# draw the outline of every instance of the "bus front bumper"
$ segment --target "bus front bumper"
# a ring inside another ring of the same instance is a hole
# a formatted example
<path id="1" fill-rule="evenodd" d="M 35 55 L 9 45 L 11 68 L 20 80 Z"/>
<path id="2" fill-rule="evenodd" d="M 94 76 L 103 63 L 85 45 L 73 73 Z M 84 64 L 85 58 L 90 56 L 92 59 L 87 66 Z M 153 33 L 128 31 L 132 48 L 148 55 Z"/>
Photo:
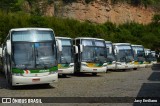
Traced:
<path id="1" fill-rule="evenodd" d="M 135 65 L 131 63 L 127 63 L 128 68 L 126 69 L 131 69 L 135 68 Z"/>
<path id="2" fill-rule="evenodd" d="M 140 65 L 138 64 L 134 64 L 134 68 L 140 68 Z"/>
<path id="3" fill-rule="evenodd" d="M 68 68 L 62 69 L 58 69 L 58 74 L 73 74 L 74 72 L 74 67 L 70 67 Z"/>
<path id="4" fill-rule="evenodd" d="M 105 67 L 93 67 L 81 66 L 81 68 L 80 72 L 89 73 L 93 73 L 106 72 L 107 70 L 107 66 Z"/>
<path id="5" fill-rule="evenodd" d="M 119 70 L 124 69 L 128 69 L 128 67 L 126 63 L 117 62 L 115 66 L 115 69 L 118 69 L 116 70 L 121 69 Z"/>
<path id="6" fill-rule="evenodd" d="M 12 75 L 12 84 L 13 86 L 26 85 L 42 84 L 50 84 L 54 82 L 58 82 L 58 74 L 56 71 L 56 73 L 45 76 L 37 77 L 33 77 L 19 76 Z"/>
<path id="7" fill-rule="evenodd" d="M 139 64 L 140 69 L 141 68 L 145 68 L 146 65 L 144 64 Z"/>
<path id="8" fill-rule="evenodd" d="M 109 64 L 108 66 L 107 64 L 107 69 L 112 70 L 114 70 L 116 66 L 115 64 Z"/>
<path id="9" fill-rule="evenodd" d="M 145 64 L 145 68 L 150 68 L 152 65 L 152 63 L 150 63 L 146 62 Z"/>

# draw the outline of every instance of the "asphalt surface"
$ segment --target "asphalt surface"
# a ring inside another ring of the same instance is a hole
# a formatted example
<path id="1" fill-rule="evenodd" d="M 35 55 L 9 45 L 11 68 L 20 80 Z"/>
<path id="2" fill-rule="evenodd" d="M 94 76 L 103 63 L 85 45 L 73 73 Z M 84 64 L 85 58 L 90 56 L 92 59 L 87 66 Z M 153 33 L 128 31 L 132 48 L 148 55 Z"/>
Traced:
<path id="1" fill-rule="evenodd" d="M 50 86 L 44 85 L 39 85 L 21 86 L 17 87 L 13 90 L 8 89 L 6 83 L 6 81 L 2 74 L 0 74 L 0 97 L 160 97 L 160 70 L 159 66 L 156 66 L 152 68 L 142 68 L 137 70 L 117 71 L 110 71 L 107 73 L 100 73 L 96 76 L 92 76 L 91 74 L 70 75 L 66 77 L 59 77 L 59 82 L 55 85 L 51 84 Z M 61 104 L 57 103 L 59 104 L 54 104 L 54 106 L 60 106 L 58 105 L 64 106 L 68 105 L 81 106 L 87 105 L 88 106 L 102 106 L 106 105 L 111 106 L 126 106 L 130 105 L 133 106 L 137 106 L 142 105 L 142 104 L 128 103 L 121 103 L 123 104 L 117 103 L 116 104 L 110 103 L 98 103 L 92 104 L 88 103 L 82 104 L 84 103 L 62 104 Z M 40 106 L 43 105 L 53 105 L 51 104 L 39 104 Z M 143 104 L 145 106 L 148 105 L 152 105 L 151 103 L 149 104 Z M 0 104 L 0 106 L 2 105 L 3 106 L 5 104 Z M 37 105 L 35 104 L 29 104 L 32 105 Z M 158 104 L 153 104 L 154 106 Z M 10 105 L 12 106 L 12 104 L 8 104 Z M 21 105 L 23 104 L 18 104 Z"/>

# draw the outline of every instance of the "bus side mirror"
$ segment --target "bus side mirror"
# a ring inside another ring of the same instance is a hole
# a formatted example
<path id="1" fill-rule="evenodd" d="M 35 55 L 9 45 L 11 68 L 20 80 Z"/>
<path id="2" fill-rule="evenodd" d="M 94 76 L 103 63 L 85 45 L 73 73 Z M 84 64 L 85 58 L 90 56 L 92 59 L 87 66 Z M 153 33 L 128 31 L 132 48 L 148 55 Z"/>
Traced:
<path id="1" fill-rule="evenodd" d="M 0 57 L 2 57 L 2 48 L 0 46 Z"/>
<path id="2" fill-rule="evenodd" d="M 83 45 L 80 45 L 80 52 L 83 52 Z"/>
<path id="3" fill-rule="evenodd" d="M 112 51 L 112 47 L 109 47 L 109 52 L 111 55 Z"/>
<path id="4" fill-rule="evenodd" d="M 117 55 L 117 52 L 115 48 L 114 51 L 115 55 Z"/>
<path id="5" fill-rule="evenodd" d="M 11 54 L 11 41 L 9 40 L 7 40 L 6 44 L 7 42 L 6 46 L 7 44 L 7 52 L 10 56 Z"/>
<path id="6" fill-rule="evenodd" d="M 63 51 L 62 50 L 62 42 L 59 40 L 57 40 L 57 44 L 59 52 Z"/>
<path id="7" fill-rule="evenodd" d="M 135 50 L 135 54 L 137 54 L 137 50 Z"/>
<path id="8" fill-rule="evenodd" d="M 74 46 L 75 54 L 79 53 L 78 52 L 78 47 L 76 46 Z"/>
<path id="9" fill-rule="evenodd" d="M 116 54 L 119 53 L 119 50 L 117 46 L 115 48 L 115 52 Z"/>

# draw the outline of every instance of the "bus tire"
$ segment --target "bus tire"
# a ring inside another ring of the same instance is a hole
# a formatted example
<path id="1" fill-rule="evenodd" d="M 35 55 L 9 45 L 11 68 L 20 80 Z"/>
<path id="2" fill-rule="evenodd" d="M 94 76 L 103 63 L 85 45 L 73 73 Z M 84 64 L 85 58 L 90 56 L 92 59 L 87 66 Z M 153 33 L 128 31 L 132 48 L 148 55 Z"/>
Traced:
<path id="1" fill-rule="evenodd" d="M 10 90 L 14 89 L 14 86 L 12 84 L 12 77 L 11 73 L 8 73 L 7 76 L 8 77 L 7 80 L 7 85 L 8 89 L 12 89 Z"/>
<path id="2" fill-rule="evenodd" d="M 137 70 L 137 68 L 133 68 L 133 70 Z"/>
<path id="3" fill-rule="evenodd" d="M 127 71 L 125 70 L 127 69 L 122 69 L 123 72 Z"/>
<path id="4" fill-rule="evenodd" d="M 92 73 L 93 76 L 97 76 L 97 73 Z"/>
<path id="5" fill-rule="evenodd" d="M 12 76 L 11 69 L 9 56 L 7 56 L 7 76 L 8 88 L 10 89 L 14 89 L 14 86 L 12 84 Z"/>
<path id="6" fill-rule="evenodd" d="M 66 74 L 62 74 L 62 77 L 67 77 L 67 75 Z"/>

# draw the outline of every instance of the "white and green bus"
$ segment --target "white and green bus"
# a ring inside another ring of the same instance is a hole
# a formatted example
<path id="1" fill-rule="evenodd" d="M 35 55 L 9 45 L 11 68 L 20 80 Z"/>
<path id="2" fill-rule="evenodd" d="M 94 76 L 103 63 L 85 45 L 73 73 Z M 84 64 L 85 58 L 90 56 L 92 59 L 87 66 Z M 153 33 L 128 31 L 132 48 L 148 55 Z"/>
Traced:
<path id="1" fill-rule="evenodd" d="M 152 59 L 152 65 L 157 63 L 156 52 L 155 51 L 151 51 Z"/>
<path id="2" fill-rule="evenodd" d="M 141 45 L 132 45 L 132 47 L 134 54 L 134 69 L 140 68 L 144 68 L 145 66 L 145 56 L 144 47 Z"/>
<path id="3" fill-rule="evenodd" d="M 111 70 L 115 70 L 116 62 L 115 56 L 113 48 L 113 45 L 111 41 L 105 41 L 106 45 L 107 53 L 107 66 L 108 68 L 106 69 Z"/>
<path id="4" fill-rule="evenodd" d="M 74 57 L 75 53 L 78 53 L 78 49 L 76 45 L 75 47 L 73 44 L 73 42 L 72 38 L 66 37 L 56 37 L 56 40 L 59 40 L 61 43 L 60 47 L 61 45 L 62 47 L 62 52 L 59 52 L 58 55 L 58 74 L 63 75 L 65 78 L 67 74 L 73 74 L 74 72 Z"/>
<path id="5" fill-rule="evenodd" d="M 78 46 L 78 54 L 76 54 L 75 61 L 75 72 L 90 73 L 92 73 L 92 75 L 97 75 L 97 73 L 102 72 L 106 72 L 107 68 L 107 64 L 106 59 L 107 58 L 106 49 L 105 41 L 106 40 L 97 38 L 83 37 L 77 37 L 79 38 L 75 38 L 75 45 Z"/>
<path id="6" fill-rule="evenodd" d="M 146 59 L 145 63 L 146 67 L 151 67 L 152 65 L 152 58 L 151 49 L 146 48 L 144 49 L 145 53 L 145 59 Z"/>
<path id="7" fill-rule="evenodd" d="M 117 71 L 119 68 L 120 70 L 133 69 L 134 67 L 134 61 L 133 50 L 130 43 L 113 43 L 114 50 L 116 59 L 116 67 Z"/>
<path id="8" fill-rule="evenodd" d="M 19 28 L 15 29 L 11 29 L 6 39 L 2 49 L 3 52 L 1 52 L 3 67 L 5 74 L 9 87 L 17 86 L 21 85 L 42 84 L 48 84 L 59 81 L 58 80 L 58 69 L 57 54 L 57 50 L 55 38 L 55 35 L 52 29 L 48 28 Z M 58 48 L 60 52 L 62 48 L 59 46 Z"/>

